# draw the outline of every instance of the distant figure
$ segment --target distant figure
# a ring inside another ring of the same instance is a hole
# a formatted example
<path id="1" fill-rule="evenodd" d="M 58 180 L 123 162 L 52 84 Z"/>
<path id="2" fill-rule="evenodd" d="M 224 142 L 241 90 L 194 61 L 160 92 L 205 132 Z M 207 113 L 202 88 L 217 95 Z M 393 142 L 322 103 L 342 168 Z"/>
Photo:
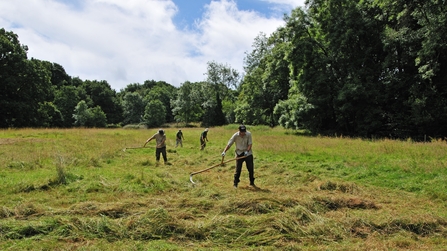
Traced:
<path id="1" fill-rule="evenodd" d="M 206 143 L 208 140 L 207 136 L 208 130 L 208 128 L 206 128 L 201 134 L 200 139 L 201 149 L 199 150 L 203 150 L 205 148 L 206 144 Z"/>
<path id="2" fill-rule="evenodd" d="M 160 158 L 160 154 L 162 154 L 164 161 L 165 164 L 167 164 L 166 142 L 166 136 L 164 132 L 165 131 L 161 129 L 157 132 L 159 133 L 154 134 L 151 138 L 147 139 L 144 145 L 144 147 L 145 147 L 147 143 L 154 139 L 156 140 L 156 161 L 159 162 Z"/>
<path id="3" fill-rule="evenodd" d="M 242 169 L 243 162 L 245 162 L 247 169 L 249 173 L 250 186 L 256 188 L 254 181 L 255 180 L 254 175 L 254 167 L 252 149 L 252 136 L 250 132 L 246 131 L 246 127 L 243 125 L 239 125 L 239 131 L 233 134 L 233 135 L 228 142 L 227 145 L 222 153 L 222 157 L 226 156 L 225 155 L 227 150 L 235 143 L 236 147 L 235 152 L 237 160 L 236 161 L 236 166 L 234 176 L 234 185 L 233 183 L 234 188 L 237 188 L 240 181 L 240 177 Z"/>
<path id="4" fill-rule="evenodd" d="M 182 131 L 180 130 L 179 130 L 176 135 L 176 146 L 174 147 L 177 147 L 179 143 L 181 146 L 182 148 L 183 146 L 182 142 L 184 138 L 183 135 Z"/>

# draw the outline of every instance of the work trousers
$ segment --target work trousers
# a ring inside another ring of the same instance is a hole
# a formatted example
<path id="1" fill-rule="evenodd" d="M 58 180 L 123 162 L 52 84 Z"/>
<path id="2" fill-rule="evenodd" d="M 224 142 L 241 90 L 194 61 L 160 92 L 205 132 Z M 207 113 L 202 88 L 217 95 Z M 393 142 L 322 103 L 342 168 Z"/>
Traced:
<path id="1" fill-rule="evenodd" d="M 163 156 L 164 162 L 167 162 L 167 158 L 166 147 L 162 147 L 160 148 L 156 148 L 156 161 L 159 162 L 160 158 L 160 153 Z"/>
<path id="2" fill-rule="evenodd" d="M 178 139 L 177 137 L 176 142 L 176 148 L 180 143 L 181 147 L 183 147 L 182 140 L 183 139 Z"/>
<path id="3" fill-rule="evenodd" d="M 206 146 L 206 141 L 201 138 L 200 137 L 201 150 L 203 150 Z"/>
<path id="4" fill-rule="evenodd" d="M 246 163 L 246 167 L 248 171 L 249 175 L 250 185 L 254 185 L 254 179 L 255 181 L 254 174 L 254 168 L 253 155 L 252 155 L 247 156 L 247 157 L 236 160 L 236 165 L 234 177 L 234 185 L 237 186 L 240 181 L 240 177 L 242 169 L 242 166 L 244 162 Z M 243 155 L 239 155 L 236 157 L 242 157 L 245 155 L 241 154 Z"/>

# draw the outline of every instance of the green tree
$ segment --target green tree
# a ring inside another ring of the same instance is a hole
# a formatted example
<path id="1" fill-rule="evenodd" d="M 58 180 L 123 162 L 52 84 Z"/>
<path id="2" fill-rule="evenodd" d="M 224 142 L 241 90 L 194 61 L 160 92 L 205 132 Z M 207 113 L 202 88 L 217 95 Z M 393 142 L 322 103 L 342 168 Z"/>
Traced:
<path id="1" fill-rule="evenodd" d="M 166 108 L 164 104 L 159 100 L 150 100 L 145 107 L 144 122 L 148 127 L 158 127 L 163 125 L 166 121 L 165 122 L 166 114 Z"/>
<path id="2" fill-rule="evenodd" d="M 73 113 L 76 107 L 80 100 L 78 94 L 78 90 L 75 86 L 71 85 L 67 85 L 65 86 L 61 86 L 55 91 L 54 100 L 53 102 L 62 115 L 63 121 L 61 127 L 70 127 L 74 125 L 75 121 L 73 117 Z"/>
<path id="3" fill-rule="evenodd" d="M 144 104 L 143 99 L 140 94 L 136 92 L 131 92 L 133 93 L 126 93 L 123 99 L 123 112 L 124 112 L 123 116 L 124 118 L 123 123 L 126 124 L 137 124 L 141 122 L 144 114 L 145 109 L 145 105 Z"/>
<path id="4" fill-rule="evenodd" d="M 62 114 L 52 102 L 46 102 L 46 101 L 42 103 L 41 102 L 38 112 L 40 115 L 39 122 L 40 120 L 40 126 L 43 127 L 62 127 L 64 126 L 63 122 L 64 120 Z"/>
<path id="5" fill-rule="evenodd" d="M 169 122 L 174 122 L 174 116 L 171 109 L 171 100 L 175 99 L 177 91 L 175 87 L 162 81 L 156 82 L 154 83 L 150 81 L 146 81 L 143 86 L 150 88 L 146 89 L 145 92 L 144 100 L 146 104 L 150 101 L 154 100 L 158 100 L 162 102 L 165 108 L 165 117 L 164 121 Z"/>
<path id="6" fill-rule="evenodd" d="M 21 86 L 20 73 L 25 66 L 27 58 L 27 52 L 28 48 L 20 43 L 17 35 L 12 32 L 7 32 L 3 27 L 0 31 L 0 107 L 0 125 L 2 128 L 20 125 L 21 121 L 17 121 L 16 114 L 20 112 L 23 108 L 20 106 L 24 105 L 19 100 L 21 91 L 20 86 Z"/>
<path id="7" fill-rule="evenodd" d="M 102 110 L 100 106 L 97 106 L 93 108 L 89 108 L 87 104 L 84 100 L 81 100 L 75 108 L 73 116 L 75 120 L 75 126 L 88 127 L 106 127 L 107 123 L 107 120 L 106 115 Z"/>
<path id="8" fill-rule="evenodd" d="M 27 46 L 21 45 L 16 34 L 6 31 L 2 28 L 0 31 L 0 118 L 0 127 L 30 127 L 41 126 L 40 119 L 39 108 L 44 102 L 49 100 L 52 94 L 52 90 L 50 79 L 51 73 L 45 62 L 35 59 L 27 60 Z"/>
<path id="9" fill-rule="evenodd" d="M 188 81 L 181 85 L 177 92 L 177 98 L 171 101 L 172 112 L 174 116 L 176 122 L 184 122 L 187 124 L 190 122 L 199 121 L 203 114 L 203 111 L 200 104 L 202 103 L 204 98 L 200 91 L 202 83 L 192 83 Z"/>
<path id="10" fill-rule="evenodd" d="M 54 64 L 51 64 L 51 82 L 53 86 L 57 86 L 58 87 L 68 85 L 71 83 L 71 78 L 66 72 L 63 66 L 56 63 L 52 63 Z"/>
<path id="11" fill-rule="evenodd" d="M 308 2 L 309 11 L 308 15 L 301 9 L 294 9 L 290 17 L 286 17 L 286 25 L 283 30 L 287 35 L 287 40 L 292 45 L 286 55 L 290 65 L 292 82 L 298 86 L 299 93 L 304 96 L 309 108 L 303 113 L 299 113 L 304 126 L 316 133 L 327 133 L 338 132 L 342 134 L 368 136 L 379 132 L 387 122 L 384 102 L 387 98 L 386 86 L 377 83 L 382 76 L 382 65 L 385 56 L 380 38 L 384 23 L 374 19 L 378 10 L 370 6 L 368 2 L 360 1 L 359 2 L 344 0 L 336 1 L 314 0 Z"/>
<path id="12" fill-rule="evenodd" d="M 202 120 L 202 126 L 219 126 L 227 123 L 222 108 L 222 100 L 236 101 L 235 95 L 231 88 L 235 89 L 239 88 L 241 78 L 239 72 L 227 65 L 211 61 L 213 62 L 208 62 L 206 77 L 207 75 L 207 80 L 202 86 L 202 90 L 203 94 L 206 98 L 202 104 L 202 106 L 204 113 Z"/>
<path id="13" fill-rule="evenodd" d="M 144 110 L 147 105 L 150 101 L 157 100 L 161 101 L 165 107 L 165 115 L 164 122 L 174 122 L 174 116 L 171 109 L 171 101 L 176 99 L 177 92 L 177 88 L 163 81 L 147 80 L 142 84 L 136 83 L 130 84 L 116 95 L 122 100 L 122 109 L 126 109 L 126 115 L 132 109 L 130 103 L 124 103 L 124 98 L 127 94 L 132 93 L 140 95 L 143 99 L 143 111 L 142 115 L 144 115 Z M 133 117 L 133 120 L 136 121 L 136 117 Z M 127 119 L 124 123 L 128 123 Z M 137 110 L 141 108 L 135 108 Z"/>
<path id="14" fill-rule="evenodd" d="M 275 115 L 279 117 L 278 122 L 283 128 L 298 130 L 306 127 L 303 124 L 303 118 L 305 118 L 308 111 L 313 108 L 307 101 L 305 97 L 301 94 L 296 87 L 291 88 L 288 100 L 281 100 L 275 105 L 274 111 Z"/>
<path id="15" fill-rule="evenodd" d="M 252 53 L 247 53 L 244 61 L 245 77 L 241 86 L 241 91 L 239 97 L 239 106 L 236 110 L 236 120 L 248 124 L 260 124 L 277 125 L 277 119 L 273 111 L 275 106 L 279 100 L 287 99 L 287 94 L 290 87 L 289 82 L 289 62 L 285 59 L 287 54 L 288 45 L 285 40 L 284 32 L 280 29 L 269 37 L 268 39 L 264 33 L 260 33 L 254 40 Z"/>
<path id="16" fill-rule="evenodd" d="M 406 83 L 405 90 L 408 94 L 405 101 L 408 106 L 408 112 L 398 117 L 395 128 L 404 132 L 409 131 L 421 138 L 427 134 L 433 137 L 442 137 L 447 135 L 447 130 L 444 126 L 447 122 L 447 88 L 446 84 L 447 78 L 447 33 L 447 9 L 445 1 L 428 0 L 411 2 L 396 1 L 393 6 L 385 1 L 380 1 L 384 14 L 392 24 L 384 37 L 386 44 L 392 44 L 386 49 L 393 49 L 389 52 L 400 56 L 393 61 L 406 67 L 400 71 L 407 74 L 401 74 L 406 78 L 401 78 L 401 82 Z M 402 129 L 401 123 L 405 125 Z"/>
<path id="17" fill-rule="evenodd" d="M 89 110 L 87 103 L 83 100 L 81 100 L 77 105 L 74 110 L 74 112 L 73 117 L 75 121 L 74 125 L 77 126 L 85 127 L 89 125 L 89 121 L 92 116 L 91 111 L 92 110 Z"/>
<path id="18" fill-rule="evenodd" d="M 90 113 L 90 117 L 87 124 L 88 124 L 89 127 L 106 127 L 107 125 L 107 119 L 106 115 L 102 110 L 100 106 L 97 106 L 93 108 L 89 108 Z"/>
<path id="19" fill-rule="evenodd" d="M 102 110 L 103 110 L 107 117 L 107 123 L 112 124 L 119 124 L 123 119 L 123 112 L 121 104 L 118 98 L 117 99 L 116 91 L 112 90 L 110 85 L 105 81 L 93 81 L 87 80 L 83 82 L 82 87 L 85 91 L 85 93 L 89 98 L 84 100 L 88 101 L 89 99 L 93 102 L 87 104 L 91 107 L 100 106 Z M 80 97 L 82 100 L 83 98 L 81 95 Z"/>
<path id="20" fill-rule="evenodd" d="M 265 33 L 260 33 L 255 39 L 253 45 L 252 44 L 253 49 L 250 53 L 246 53 L 244 60 L 244 65 L 245 75 L 239 90 L 239 94 L 237 102 L 237 106 L 235 109 L 235 120 L 240 123 L 256 125 L 266 123 L 263 116 L 265 103 L 263 87 L 263 75 L 265 71 L 265 62 L 266 56 L 271 52 L 271 46 L 268 45 L 268 38 Z"/>

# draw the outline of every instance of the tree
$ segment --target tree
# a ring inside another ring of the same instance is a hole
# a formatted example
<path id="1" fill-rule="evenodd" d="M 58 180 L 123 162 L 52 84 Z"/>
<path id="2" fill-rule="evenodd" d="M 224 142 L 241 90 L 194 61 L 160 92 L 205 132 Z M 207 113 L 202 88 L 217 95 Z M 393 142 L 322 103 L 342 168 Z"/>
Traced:
<path id="1" fill-rule="evenodd" d="M 69 85 L 71 81 L 71 77 L 66 73 L 64 68 L 63 66 L 56 63 L 52 63 L 54 64 L 51 64 L 51 81 L 52 85 L 58 87 L 66 85 Z"/>
<path id="2" fill-rule="evenodd" d="M 61 127 L 70 127 L 74 125 L 75 121 L 73 117 L 73 112 L 80 100 L 78 93 L 78 89 L 74 86 L 70 85 L 62 86 L 55 90 L 54 99 L 53 103 L 61 113 L 63 119 Z"/>
<path id="3" fill-rule="evenodd" d="M 239 94 L 235 111 L 235 118 L 236 122 L 255 125 L 260 124 L 264 124 L 266 123 L 263 118 L 263 105 L 266 99 L 263 98 L 264 93 L 262 89 L 263 87 L 263 75 L 265 71 L 265 64 L 264 62 L 267 54 L 269 54 L 271 50 L 271 46 L 268 45 L 268 38 L 265 33 L 260 33 L 255 39 L 252 46 L 253 50 L 249 53 L 246 52 L 246 56 L 244 59 L 244 65 L 245 75 L 239 90 Z"/>
<path id="4" fill-rule="evenodd" d="M 93 81 L 87 80 L 83 82 L 82 87 L 85 91 L 85 93 L 92 102 L 87 104 L 91 107 L 100 106 L 102 110 L 103 110 L 107 117 L 107 123 L 112 124 L 118 124 L 123 120 L 122 117 L 123 112 L 122 107 L 117 97 L 116 93 L 106 81 Z M 87 101 L 89 99 L 84 99 Z M 84 97 L 80 97 L 81 99 Z"/>
<path id="5" fill-rule="evenodd" d="M 144 104 L 143 99 L 140 94 L 134 92 L 132 93 L 126 93 L 123 99 L 123 116 L 124 118 L 123 123 L 126 124 L 137 124 L 141 122 L 142 121 L 145 109 L 145 105 Z"/>
<path id="6" fill-rule="evenodd" d="M 107 119 L 106 115 L 102 110 L 100 106 L 95 106 L 97 107 L 91 108 L 89 109 L 91 117 L 90 117 L 88 122 L 88 126 L 93 127 L 106 127 L 107 125 Z"/>
<path id="7" fill-rule="evenodd" d="M 166 108 L 164 104 L 159 100 L 153 100 L 149 101 L 145 108 L 144 120 L 145 124 L 149 127 L 158 127 L 163 125 L 166 121 L 165 122 L 166 114 Z"/>
<path id="8" fill-rule="evenodd" d="M 235 110 L 236 116 L 236 120 L 248 124 L 262 124 L 277 125 L 277 120 L 274 114 L 274 108 L 278 101 L 287 99 L 287 94 L 290 87 L 289 82 L 289 63 L 285 60 L 286 56 L 288 45 L 284 40 L 285 35 L 283 34 L 282 30 L 278 30 L 268 39 L 264 33 L 260 33 L 253 44 L 253 49 L 251 53 L 247 53 L 244 62 L 244 67 L 246 74 L 242 84 L 238 103 L 241 105 Z"/>
<path id="9" fill-rule="evenodd" d="M 307 109 L 299 115 L 307 119 L 300 119 L 305 127 L 316 133 L 330 134 L 334 132 L 349 135 L 359 135 L 367 137 L 380 131 L 387 122 L 384 102 L 387 98 L 386 86 L 376 82 L 383 77 L 382 66 L 385 56 L 380 34 L 384 27 L 384 23 L 374 19 L 377 14 L 377 9 L 369 6 L 369 2 L 363 1 L 356 2 L 346 0 L 336 1 L 314 0 L 308 2 L 309 12 L 307 13 L 300 9 L 295 9 L 290 17 L 286 17 L 286 25 L 284 29 L 288 41 L 291 45 L 286 55 L 289 64 L 292 83 L 296 84 L 300 94 L 304 95 Z"/>
<path id="10" fill-rule="evenodd" d="M 46 62 L 34 59 L 27 60 L 27 47 L 20 44 L 17 35 L 11 32 L 7 32 L 2 28 L 0 31 L 0 118 L 0 127 L 27 127 L 40 126 L 39 106 L 50 99 L 53 90 L 50 81 L 51 73 Z"/>
<path id="11" fill-rule="evenodd" d="M 203 96 L 200 91 L 202 83 L 192 83 L 188 81 L 181 85 L 177 92 L 177 98 L 171 101 L 172 112 L 176 122 L 184 122 L 187 124 L 194 121 L 199 121 L 203 114 L 203 111 L 200 105 L 203 101 Z"/>
<path id="12" fill-rule="evenodd" d="M 202 108 L 204 109 L 204 113 L 202 121 L 202 126 L 218 126 L 226 124 L 227 122 L 222 110 L 222 100 L 228 100 L 235 101 L 234 93 L 231 91 L 231 87 L 237 89 L 240 84 L 240 76 L 238 71 L 227 65 L 217 63 L 213 61 L 208 63 L 207 72 L 207 81 L 202 86 L 202 92 L 204 93 L 204 97 L 209 97 L 202 104 Z"/>
<path id="13" fill-rule="evenodd" d="M 144 98 L 146 105 L 148 101 L 157 100 L 161 101 L 165 108 L 165 117 L 164 121 L 168 122 L 172 122 L 174 121 L 174 117 L 171 110 L 171 100 L 175 99 L 176 93 L 177 93 L 177 89 L 171 85 L 166 83 L 166 82 L 161 81 L 154 84 L 147 84 L 151 82 L 146 81 L 144 86 L 151 86 L 150 89 L 146 89 Z"/>
<path id="14" fill-rule="evenodd" d="M 63 127 L 63 117 L 61 113 L 53 103 L 44 101 L 46 102 L 41 103 L 38 112 L 40 114 L 39 123 L 41 127 Z"/>
<path id="15" fill-rule="evenodd" d="M 81 100 L 76 107 L 73 116 L 75 120 L 75 126 L 88 127 L 106 127 L 107 123 L 107 121 L 106 114 L 102 111 L 101 107 L 97 106 L 93 108 L 89 108 L 87 104 L 84 100 Z"/>
<path id="16" fill-rule="evenodd" d="M 304 123 L 305 119 L 310 119 L 305 117 L 307 113 L 308 115 L 308 110 L 310 110 L 314 107 L 308 103 L 306 99 L 298 90 L 295 85 L 290 91 L 288 100 L 280 100 L 276 105 L 274 109 L 274 113 L 279 117 L 278 122 L 284 128 L 297 130 L 300 129 L 305 128 Z"/>
<path id="17" fill-rule="evenodd" d="M 7 32 L 3 27 L 0 31 L 0 107 L 0 127 L 4 128 L 7 127 L 20 126 L 21 121 L 17 121 L 16 114 L 22 110 L 22 102 L 18 102 L 21 93 L 20 86 L 22 81 L 20 79 L 20 72 L 25 66 L 27 58 L 27 47 L 20 44 L 17 35 L 12 32 Z"/>
<path id="18" fill-rule="evenodd" d="M 429 1 L 420 1 L 406 2 L 398 1 L 392 6 L 384 1 L 380 1 L 385 12 L 394 25 L 392 30 L 385 37 L 385 41 L 397 46 L 392 48 L 394 53 L 401 52 L 399 62 L 405 62 L 407 66 L 405 73 L 412 73 L 412 78 L 406 75 L 405 81 L 408 94 L 406 102 L 408 105 L 405 131 L 410 131 L 421 139 L 426 135 L 434 137 L 444 137 L 447 133 L 445 125 L 447 121 L 447 88 L 446 84 L 447 78 L 447 9 L 445 1 L 427 0 Z M 406 49 L 400 52 L 399 48 Z"/>
<path id="19" fill-rule="evenodd" d="M 75 120 L 74 126 L 88 126 L 88 123 L 91 117 L 92 117 L 91 112 L 88 107 L 87 103 L 83 100 L 81 100 L 77 105 L 75 108 L 74 112 L 73 117 Z"/>

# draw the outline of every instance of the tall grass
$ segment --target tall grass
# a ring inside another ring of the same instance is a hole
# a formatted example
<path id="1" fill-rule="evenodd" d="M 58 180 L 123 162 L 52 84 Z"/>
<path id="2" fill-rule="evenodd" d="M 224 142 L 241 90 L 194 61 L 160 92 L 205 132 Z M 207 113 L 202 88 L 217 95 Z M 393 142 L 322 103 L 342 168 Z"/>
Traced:
<path id="1" fill-rule="evenodd" d="M 371 140 L 337 137 L 316 137 L 302 136 L 280 128 L 248 127 L 253 134 L 257 190 L 249 187 L 248 175 L 244 166 L 239 189 L 232 189 L 234 163 L 228 163 L 194 176 L 195 185 L 189 181 L 189 174 L 221 163 L 221 153 L 231 135 L 237 130 L 237 125 L 210 128 L 207 147 L 201 152 L 199 138 L 203 128 L 181 128 L 185 137 L 182 147 L 175 148 L 175 134 L 179 128 L 166 128 L 169 164 L 157 163 L 155 159 L 155 143 L 149 142 L 146 148 L 124 149 L 131 147 L 140 147 L 158 129 L 12 129 L 0 131 L 0 248 L 19 250 L 275 250 L 443 250 L 446 245 L 446 172 L 447 150 L 446 142 L 438 139 L 428 143 L 416 143 L 411 141 Z M 233 158 L 229 151 L 226 159 Z"/>

